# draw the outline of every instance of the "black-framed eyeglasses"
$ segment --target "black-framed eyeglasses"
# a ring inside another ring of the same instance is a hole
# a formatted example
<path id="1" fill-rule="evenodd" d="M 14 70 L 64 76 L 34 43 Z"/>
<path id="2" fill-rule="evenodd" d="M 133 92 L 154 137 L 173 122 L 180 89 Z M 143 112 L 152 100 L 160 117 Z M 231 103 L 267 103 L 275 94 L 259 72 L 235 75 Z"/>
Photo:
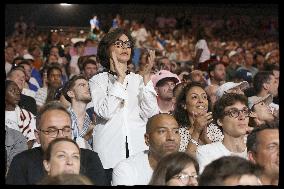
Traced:
<path id="1" fill-rule="evenodd" d="M 39 131 L 43 132 L 44 134 L 49 136 L 52 137 L 57 137 L 59 133 L 60 129 L 62 132 L 63 136 L 67 136 L 73 129 L 70 127 L 65 127 L 61 129 L 51 128 L 50 128 L 46 130 L 39 129 Z"/>
<path id="2" fill-rule="evenodd" d="M 238 118 L 240 114 L 241 111 L 246 117 L 249 117 L 250 110 L 247 108 L 241 109 L 243 110 L 238 110 L 237 108 L 233 108 L 225 112 L 224 113 L 225 116 L 228 115 L 233 118 Z"/>
<path id="3" fill-rule="evenodd" d="M 126 40 L 128 41 L 123 42 L 122 40 L 118 40 L 113 43 L 117 48 L 123 48 L 121 47 L 127 48 L 131 48 L 133 44 L 131 43 L 133 42 Z"/>

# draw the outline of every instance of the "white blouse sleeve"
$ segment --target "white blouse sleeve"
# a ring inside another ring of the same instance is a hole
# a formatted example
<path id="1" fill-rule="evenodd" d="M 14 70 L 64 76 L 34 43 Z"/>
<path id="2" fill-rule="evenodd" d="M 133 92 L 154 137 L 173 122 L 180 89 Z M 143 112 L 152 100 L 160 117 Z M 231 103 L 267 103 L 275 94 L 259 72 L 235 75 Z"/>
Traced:
<path id="1" fill-rule="evenodd" d="M 121 108 L 123 104 L 123 100 L 127 100 L 127 93 L 123 85 L 120 83 L 116 81 L 113 85 L 108 86 L 108 82 L 106 78 L 106 80 L 101 80 L 101 79 L 97 77 L 93 77 L 93 78 L 89 80 L 90 91 L 91 91 L 92 102 L 94 106 L 94 111 L 97 115 L 106 120 L 110 119 L 114 116 L 116 111 L 117 111 Z M 96 75 L 99 76 L 101 75 Z"/>

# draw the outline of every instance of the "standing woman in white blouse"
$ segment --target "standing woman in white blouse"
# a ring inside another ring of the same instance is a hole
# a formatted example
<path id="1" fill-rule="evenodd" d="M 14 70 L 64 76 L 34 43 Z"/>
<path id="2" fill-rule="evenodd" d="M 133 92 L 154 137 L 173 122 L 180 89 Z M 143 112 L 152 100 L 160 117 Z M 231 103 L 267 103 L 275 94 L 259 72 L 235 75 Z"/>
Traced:
<path id="1" fill-rule="evenodd" d="M 146 121 L 152 116 L 158 113 L 159 110 L 156 99 L 157 95 L 154 89 L 152 81 L 150 79 L 150 74 L 154 63 L 155 55 L 155 51 L 149 51 L 148 56 L 148 61 L 141 75 L 129 72 L 126 65 L 130 64 L 133 56 L 134 40 L 128 32 L 120 28 L 117 28 L 112 30 L 103 37 L 98 46 L 98 51 L 97 56 L 101 65 L 106 68 L 106 72 L 101 73 L 94 76 L 89 81 L 94 111 L 98 116 L 93 138 L 94 144 L 93 148 L 98 154 L 102 162 L 104 169 L 106 169 L 107 177 L 111 177 L 112 168 L 119 162 L 138 152 L 148 149 L 144 141 L 144 136 L 146 129 Z"/>

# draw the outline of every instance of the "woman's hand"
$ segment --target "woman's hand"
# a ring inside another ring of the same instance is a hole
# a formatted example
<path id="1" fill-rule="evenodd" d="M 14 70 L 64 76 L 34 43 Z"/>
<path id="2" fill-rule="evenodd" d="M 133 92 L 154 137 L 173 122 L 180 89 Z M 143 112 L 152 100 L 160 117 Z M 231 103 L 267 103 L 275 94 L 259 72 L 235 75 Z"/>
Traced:
<path id="1" fill-rule="evenodd" d="M 207 126 L 209 124 L 213 121 L 212 114 L 212 112 L 204 113 L 197 113 L 193 112 L 193 121 L 194 119 L 193 123 L 194 131 L 198 133 L 202 133 L 202 132 Z"/>
<path id="2" fill-rule="evenodd" d="M 110 63 L 113 65 L 115 72 L 116 72 L 118 77 L 118 81 L 121 83 L 123 83 L 125 76 L 126 78 L 126 72 L 125 74 L 126 68 L 126 66 L 125 65 L 118 62 L 115 52 L 114 51 L 112 52 L 111 53 Z"/>

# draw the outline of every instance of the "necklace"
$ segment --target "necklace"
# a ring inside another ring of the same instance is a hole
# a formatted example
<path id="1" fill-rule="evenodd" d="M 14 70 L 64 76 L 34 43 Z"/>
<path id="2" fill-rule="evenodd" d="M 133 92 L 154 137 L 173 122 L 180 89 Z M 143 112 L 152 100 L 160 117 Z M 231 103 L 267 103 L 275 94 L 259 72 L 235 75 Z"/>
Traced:
<path id="1" fill-rule="evenodd" d="M 108 73 L 108 81 L 107 88 L 106 93 L 107 91 L 107 97 L 109 94 L 109 90 L 110 80 L 110 78 L 111 80 L 110 75 L 116 76 L 114 75 L 118 75 L 116 73 L 109 70 Z M 127 80 L 125 90 L 126 92 L 128 85 L 128 81 L 126 77 L 124 78 Z M 127 72 L 129 72 L 127 75 L 131 72 L 127 70 Z"/>

